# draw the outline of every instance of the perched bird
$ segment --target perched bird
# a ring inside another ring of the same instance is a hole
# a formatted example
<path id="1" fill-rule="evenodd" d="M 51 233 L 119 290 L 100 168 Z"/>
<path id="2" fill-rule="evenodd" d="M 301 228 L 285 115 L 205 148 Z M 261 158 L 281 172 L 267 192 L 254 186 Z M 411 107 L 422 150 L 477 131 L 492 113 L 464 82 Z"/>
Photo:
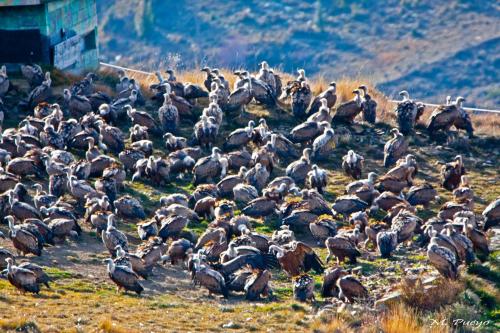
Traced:
<path id="1" fill-rule="evenodd" d="M 395 162 L 405 154 L 408 148 L 408 143 L 404 137 L 402 133 L 400 133 L 398 129 L 395 128 L 390 131 L 393 136 L 384 146 L 384 167 L 388 167 L 392 166 Z"/>
<path id="2" fill-rule="evenodd" d="M 123 266 L 115 265 L 112 259 L 107 259 L 103 260 L 107 263 L 107 270 L 110 278 L 117 286 L 118 290 L 124 289 L 126 293 L 128 291 L 133 291 L 139 295 L 143 292 L 144 288 L 139 281 L 139 276 L 135 273 L 127 266 Z"/>
<path id="3" fill-rule="evenodd" d="M 354 243 L 350 240 L 342 236 L 337 235 L 337 236 L 326 238 L 325 245 L 329 253 L 326 260 L 328 263 L 334 255 L 337 259 L 337 263 L 339 264 L 347 257 L 351 263 L 356 263 L 356 258 L 362 255 L 361 254 Z"/>
<path id="4" fill-rule="evenodd" d="M 369 296 L 368 291 L 353 275 L 347 275 L 340 278 L 337 282 L 337 286 L 339 290 L 339 298 L 347 301 L 352 302 L 359 300 L 365 299 Z"/>
<path id="5" fill-rule="evenodd" d="M 461 181 L 461 177 L 466 173 L 465 168 L 463 164 L 463 159 L 461 155 L 457 155 L 452 162 L 444 164 L 441 169 L 442 187 L 448 190 L 448 191 L 452 191 L 456 189 L 459 185 Z"/>
<path id="6" fill-rule="evenodd" d="M 311 167 L 312 171 L 311 169 L 307 174 L 307 183 L 310 188 L 316 188 L 319 193 L 323 194 L 323 189 L 327 186 L 328 178 L 326 170 L 320 168 L 315 164 Z"/>
<path id="7" fill-rule="evenodd" d="M 345 173 L 353 178 L 357 180 L 361 178 L 364 161 L 364 159 L 361 155 L 357 154 L 352 150 L 349 150 L 347 154 L 348 155 L 343 156 L 342 161 L 342 167 Z"/>
<path id="8" fill-rule="evenodd" d="M 40 292 L 40 286 L 37 280 L 37 275 L 32 271 L 28 269 L 19 267 L 14 265 L 12 258 L 6 258 L 7 266 L 7 278 L 10 283 L 18 289 L 24 292 L 29 292 L 37 294 Z"/>
<path id="9" fill-rule="evenodd" d="M 296 276 L 303 272 L 307 272 L 311 269 L 318 273 L 322 273 L 324 270 L 323 264 L 320 259 L 311 247 L 301 242 L 295 241 L 282 246 L 274 245 L 269 246 L 269 253 L 275 253 L 282 268 L 290 276 Z"/>
<path id="10" fill-rule="evenodd" d="M 457 260 L 454 253 L 447 248 L 437 245 L 437 239 L 433 237 L 430 242 L 427 249 L 427 255 L 430 262 L 438 271 L 442 275 L 447 278 L 454 280 L 458 278 L 458 274 L 457 267 L 458 267 Z"/>
<path id="11" fill-rule="evenodd" d="M 314 292 L 314 282 L 313 278 L 306 274 L 296 277 L 293 286 L 293 294 L 295 299 L 302 302 L 311 301 L 315 301 Z"/>

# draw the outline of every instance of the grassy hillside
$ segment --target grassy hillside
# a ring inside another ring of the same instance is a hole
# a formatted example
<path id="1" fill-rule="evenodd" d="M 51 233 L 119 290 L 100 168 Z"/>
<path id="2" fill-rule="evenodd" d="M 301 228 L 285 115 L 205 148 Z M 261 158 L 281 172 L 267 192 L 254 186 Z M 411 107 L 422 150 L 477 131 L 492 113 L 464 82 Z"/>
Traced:
<path id="1" fill-rule="evenodd" d="M 207 296 L 206 289 L 193 288 L 185 269 L 169 265 L 156 267 L 152 278 L 142 283 L 146 289 L 144 295 L 139 297 L 117 293 L 108 277 L 102 260 L 108 256 L 98 235 L 82 222 L 84 232 L 82 237 L 48 249 L 40 258 L 26 258 L 45 267 L 53 280 L 51 291 L 45 289 L 37 296 L 19 294 L 6 280 L 0 280 L 0 331 L 43 332 L 199 332 L 203 331 L 220 332 L 335 332 L 442 332 L 453 331 L 453 319 L 498 321 L 500 298 L 498 279 L 500 272 L 500 236 L 493 239 L 491 246 L 494 251 L 486 261 L 461 272 L 462 277 L 458 283 L 442 282 L 439 278 L 425 287 L 412 287 L 409 277 L 413 275 L 425 278 L 436 276 L 436 271 L 428 265 L 424 251 L 416 246 L 400 247 L 392 259 L 381 259 L 374 251 L 365 251 L 357 265 L 344 265 L 357 271 L 359 279 L 369 290 L 373 301 L 391 292 L 400 291 L 403 295 L 399 303 L 382 309 L 365 308 L 359 305 L 342 305 L 334 300 L 332 305 L 318 295 L 322 276 L 313 274 L 316 284 L 316 302 L 311 304 L 298 303 L 292 299 L 292 283 L 282 272 L 274 271 L 271 285 L 275 298 L 260 302 L 247 302 L 242 295 L 233 295 L 227 300 Z M 439 175 L 440 163 L 448 161 L 458 153 L 463 154 L 475 196 L 475 212 L 479 214 L 489 202 L 500 195 L 500 171 L 497 166 L 500 161 L 499 116 L 473 115 L 473 121 L 480 136 L 470 141 L 461 136 L 450 145 L 429 141 L 420 124 L 415 136 L 410 139 L 410 150 L 417 158 L 420 170 L 416 183 L 427 181 L 437 184 Z M 343 193 L 344 186 L 350 181 L 340 169 L 341 158 L 350 148 L 365 156 L 367 170 L 383 174 L 382 149 L 389 136 L 388 129 L 393 125 L 392 106 L 381 92 L 375 91 L 371 94 L 378 101 L 380 121 L 374 126 L 359 124 L 349 127 L 353 139 L 340 145 L 327 161 L 322 162 L 321 166 L 330 170 L 330 182 L 325 197 L 330 202 Z M 159 186 L 148 181 L 132 182 L 127 178 L 124 191 L 139 198 L 150 216 L 159 205 L 159 198 L 163 195 L 175 192 L 189 193 L 193 188 L 188 179 L 175 179 L 169 186 Z M 267 118 L 270 127 L 287 133 L 298 122 L 287 113 L 270 112 L 257 105 L 251 105 L 245 117 L 237 121 L 224 119 L 218 144 L 222 145 L 224 136 L 236 127 L 243 126 L 250 119 Z M 135 226 L 139 221 L 119 220 L 118 228 L 126 233 L 133 248 L 139 243 Z M 339 80 L 338 88 L 341 100 L 348 98 L 350 91 L 359 85 L 360 80 Z M 280 222 L 275 218 L 255 221 L 256 231 L 270 233 Z M 199 83 L 202 77 L 197 71 L 178 73 L 179 80 Z M 425 219 L 435 215 L 441 204 L 435 202 L 428 209 L 418 208 L 418 215 Z M 74 79 L 55 75 L 56 93 L 61 94 L 61 83 L 68 84 Z M 190 137 L 193 124 L 188 120 L 183 120 L 180 133 Z M 109 72 L 102 72 L 103 84 L 112 86 L 117 78 Z M 161 138 L 154 138 L 155 154 L 165 155 Z M 208 220 L 197 224 L 190 224 L 189 228 L 199 234 L 206 228 Z M 318 80 L 312 83 L 316 94 L 326 86 L 326 81 Z M 495 332 L 495 327 L 491 325 L 487 328 L 472 328 L 466 332 Z M 438 188 L 441 202 L 449 201 L 451 194 Z M 272 176 L 282 175 L 287 164 L 283 161 Z M 148 101 L 145 109 L 155 114 L 158 107 Z M 139 80 L 146 86 L 153 79 L 138 75 Z M 322 259 L 326 258 L 326 249 L 315 248 Z M 433 320 L 444 320 L 443 326 L 431 326 Z M 0 240 L 0 246 L 10 247 L 10 241 Z M 125 122 L 119 125 L 125 132 L 130 125 Z M 6 123 L 13 124 L 21 119 L 9 118 Z M 206 101 L 200 101 L 198 113 Z M 299 239 L 309 240 L 305 235 L 299 235 Z M 0 230 L 6 231 L 6 225 L 0 225 Z"/>
<path id="2" fill-rule="evenodd" d="M 327 0 L 307 1 L 294 0 L 258 1 L 218 1 L 194 0 L 172 1 L 150 0 L 122 0 L 118 1 L 98 0 L 101 55 L 112 61 L 118 55 L 124 64 L 140 63 L 143 69 L 171 66 L 185 68 L 205 65 L 234 68 L 243 66 L 253 71 L 263 59 L 289 73 L 303 66 L 310 75 L 320 75 L 337 80 L 342 77 L 368 77 L 391 97 L 402 89 L 408 89 L 413 96 L 440 103 L 448 95 L 465 95 L 469 105 L 492 107 L 500 105 L 500 87 L 498 81 L 498 52 L 500 32 L 500 8 L 496 2 L 465 0 L 441 1 L 421 0 L 357 1 Z"/>

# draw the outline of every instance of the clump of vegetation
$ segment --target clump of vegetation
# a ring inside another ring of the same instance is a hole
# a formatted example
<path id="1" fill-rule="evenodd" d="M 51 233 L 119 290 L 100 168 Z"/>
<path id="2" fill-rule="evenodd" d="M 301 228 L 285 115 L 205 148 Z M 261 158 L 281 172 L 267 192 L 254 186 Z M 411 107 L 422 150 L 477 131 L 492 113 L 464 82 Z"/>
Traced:
<path id="1" fill-rule="evenodd" d="M 36 323 L 25 318 L 14 318 L 12 319 L 0 319 L 0 327 L 1 331 L 5 331 L 7 332 L 11 331 L 27 333 L 41 333 Z"/>
<path id="2" fill-rule="evenodd" d="M 405 278 L 400 284 L 400 289 L 403 302 L 407 305 L 419 310 L 435 310 L 452 303 L 456 300 L 458 295 L 464 290 L 464 282 L 439 279 L 436 284 L 425 286 L 420 278 L 413 279 Z"/>
<path id="3" fill-rule="evenodd" d="M 132 333 L 137 332 L 137 331 L 129 329 L 130 328 L 125 328 L 115 323 L 109 318 L 102 320 L 99 324 L 99 329 L 104 333 Z"/>

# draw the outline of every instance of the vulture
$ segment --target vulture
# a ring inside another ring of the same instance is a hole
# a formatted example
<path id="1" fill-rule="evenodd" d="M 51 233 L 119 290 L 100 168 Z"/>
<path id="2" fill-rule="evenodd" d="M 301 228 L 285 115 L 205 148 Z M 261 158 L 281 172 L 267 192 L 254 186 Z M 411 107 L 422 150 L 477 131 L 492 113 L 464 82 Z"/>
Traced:
<path id="1" fill-rule="evenodd" d="M 212 293 L 221 294 L 226 298 L 228 297 L 228 289 L 224 278 L 222 274 L 217 271 L 210 268 L 204 264 L 201 264 L 199 258 L 195 258 L 193 261 L 194 273 L 194 281 L 204 287 L 208 289 L 210 296 Z"/>
<path id="2" fill-rule="evenodd" d="M 155 219 L 150 220 L 152 221 L 137 224 L 137 229 L 139 237 L 142 240 L 146 240 L 150 238 L 150 237 L 154 237 L 158 235 L 158 227 L 157 223 Z"/>
<path id="3" fill-rule="evenodd" d="M 152 265 L 147 265 L 146 261 L 142 259 L 140 254 L 136 254 L 130 253 L 125 252 L 120 245 L 116 245 L 116 258 L 113 262 L 118 266 L 125 266 L 131 269 L 135 273 L 144 279 L 148 278 L 152 271 Z"/>
<path id="4" fill-rule="evenodd" d="M 330 123 L 326 122 L 307 121 L 300 124 L 293 128 L 290 132 L 290 138 L 292 142 L 296 143 L 300 143 L 309 142 L 313 140 L 317 137 L 324 132 L 325 128 L 330 128 Z"/>
<path id="5" fill-rule="evenodd" d="M 437 269 L 440 274 L 449 279 L 456 280 L 458 277 L 458 273 L 457 269 L 458 265 L 457 260 L 454 253 L 447 248 L 437 245 L 437 238 L 432 237 L 427 249 L 427 255 L 430 263 Z"/>
<path id="6" fill-rule="evenodd" d="M 317 240 L 318 245 L 323 245 L 325 241 L 328 237 L 332 237 L 336 235 L 337 231 L 337 227 L 336 223 L 334 219 L 327 215 L 323 215 L 318 217 L 314 222 L 309 224 L 309 229 L 314 238 Z"/>
<path id="7" fill-rule="evenodd" d="M 293 241 L 295 241 L 295 237 L 294 232 L 290 229 L 288 225 L 281 225 L 279 230 L 274 230 L 272 235 L 271 240 L 273 244 L 282 245 L 288 244 L 289 243 Z"/>
<path id="8" fill-rule="evenodd" d="M 311 102 L 313 95 L 309 84 L 305 81 L 300 82 L 300 87 L 292 92 L 291 96 L 292 100 L 292 112 L 295 117 L 301 119 L 306 116 L 306 112 Z"/>
<path id="9" fill-rule="evenodd" d="M 296 276 L 303 272 L 307 272 L 312 269 L 317 273 L 321 273 L 325 270 L 322 262 L 313 249 L 304 243 L 298 241 L 294 241 L 290 243 L 282 246 L 276 245 L 272 245 L 268 248 L 270 253 L 275 253 L 281 267 L 290 276 Z"/>
<path id="10" fill-rule="evenodd" d="M 376 244 L 379 251 L 383 259 L 384 258 L 389 258 L 394 250 L 395 250 L 398 243 L 398 235 L 396 231 L 391 230 L 389 231 L 382 231 L 377 233 L 376 238 Z"/>
<path id="11" fill-rule="evenodd" d="M 336 266 L 337 267 L 332 267 L 326 270 L 323 277 L 323 281 L 321 289 L 321 296 L 325 298 L 330 297 L 339 297 L 339 289 L 337 286 L 337 281 L 343 276 L 344 276 L 348 273 L 340 267 Z"/>
<path id="12" fill-rule="evenodd" d="M 325 127 L 322 134 L 315 138 L 312 144 L 312 157 L 316 160 L 321 160 L 330 157 L 333 151 L 337 144 L 338 139 L 335 135 L 335 131 L 329 127 Z"/>
<path id="13" fill-rule="evenodd" d="M 179 122 L 179 114 L 178 110 L 176 106 L 172 104 L 172 101 L 169 94 L 164 94 L 164 100 L 163 105 L 159 108 L 158 113 L 159 120 L 163 131 L 164 132 L 176 133 Z"/>
<path id="14" fill-rule="evenodd" d="M 256 301 L 261 299 L 260 295 L 266 297 L 272 293 L 272 292 L 269 286 L 269 282 L 272 276 L 270 270 L 264 270 L 252 275 L 248 278 L 244 286 L 245 296 L 246 299 L 252 301 Z"/>
<path id="15" fill-rule="evenodd" d="M 346 257 L 349 258 L 350 263 L 356 263 L 356 258 L 362 255 L 361 254 L 354 243 L 349 239 L 343 236 L 338 235 L 336 236 L 327 238 L 325 241 L 325 245 L 329 253 L 326 260 L 328 263 L 334 255 L 337 259 L 337 263 L 343 262 Z"/>
<path id="16" fill-rule="evenodd" d="M 327 106 L 329 102 L 325 99 L 321 99 L 321 105 L 320 109 L 316 112 L 310 115 L 307 119 L 308 122 L 321 122 L 325 121 L 326 122 L 331 123 L 332 117 L 330 114 L 330 110 Z"/>
<path id="17" fill-rule="evenodd" d="M 340 278 L 337 282 L 337 286 L 339 290 L 339 298 L 351 302 L 362 299 L 366 299 L 368 296 L 368 291 L 353 275 L 347 275 Z"/>
<path id="18" fill-rule="evenodd" d="M 345 195 L 337 198 L 333 204 L 331 209 L 336 213 L 341 214 L 345 219 L 352 213 L 365 210 L 368 206 L 368 203 L 360 199 L 354 195 Z"/>
<path id="19" fill-rule="evenodd" d="M 463 159 L 461 155 L 457 155 L 452 162 L 447 163 L 441 167 L 441 179 L 442 177 L 441 183 L 442 187 L 449 191 L 455 190 L 460 185 L 462 174 L 463 176 L 466 172 L 465 168 L 463 164 Z"/>
<path id="20" fill-rule="evenodd" d="M 472 201 L 474 198 L 474 193 L 469 183 L 469 179 L 467 176 L 463 175 L 462 174 L 460 182 L 460 186 L 454 190 L 453 189 L 453 193 L 454 201 L 455 201 L 459 203 L 463 203 L 468 201 Z"/>
<path id="21" fill-rule="evenodd" d="M 348 155 L 343 156 L 342 161 L 342 167 L 345 173 L 353 178 L 357 180 L 361 178 L 363 166 L 364 164 L 364 158 L 360 155 L 356 153 L 352 150 L 349 150 L 347 154 Z"/>
<path id="22" fill-rule="evenodd" d="M 29 229 L 22 228 L 18 225 L 14 225 L 14 219 L 11 215 L 4 218 L 8 221 L 10 233 L 10 237 L 13 243 L 14 248 L 20 253 L 24 255 L 28 253 L 33 254 L 37 256 L 41 256 L 43 247 L 43 240 L 40 234 L 36 235 L 32 233 Z"/>
<path id="23" fill-rule="evenodd" d="M 256 77 L 256 79 L 261 81 L 265 83 L 270 87 L 273 92 L 273 93 L 276 97 L 277 92 L 276 87 L 276 78 L 270 68 L 267 62 L 263 60 L 260 64 L 261 67 Z"/>
<path id="24" fill-rule="evenodd" d="M 254 167 L 247 171 L 244 176 L 245 181 L 250 185 L 255 187 L 260 193 L 267 183 L 269 179 L 270 175 L 269 171 L 260 163 L 257 163 Z"/>
<path id="25" fill-rule="evenodd" d="M 37 87 L 37 86 L 41 85 L 45 78 L 44 74 L 41 67 L 37 64 L 27 64 L 25 65 L 21 65 L 21 72 L 23 76 L 28 82 L 31 88 Z M 0 96 L 2 95 L 0 92 Z"/>
<path id="26" fill-rule="evenodd" d="M 393 218 L 391 226 L 391 230 L 397 232 L 397 237 L 398 243 L 400 243 L 411 240 L 413 236 L 416 229 L 422 224 L 422 220 L 410 211 L 406 209 L 403 209 Z"/>
<path id="27" fill-rule="evenodd" d="M 302 155 L 300 159 L 289 164 L 286 169 L 286 175 L 293 179 L 295 183 L 299 184 L 303 184 L 305 182 L 308 173 L 311 169 L 311 160 L 310 162 L 311 148 L 305 148 Z"/>
<path id="28" fill-rule="evenodd" d="M 497 226 L 500 222 L 500 198 L 497 198 L 488 205 L 485 209 L 482 214 L 484 218 L 485 222 L 484 225 L 484 229 L 485 231 L 492 227 Z"/>
<path id="29" fill-rule="evenodd" d="M 473 244 L 474 250 L 482 255 L 487 256 L 489 255 L 490 251 L 488 244 L 488 239 L 485 233 L 477 228 L 470 222 L 466 222 L 463 227 L 463 233 L 470 239 Z"/>
<path id="30" fill-rule="evenodd" d="M 357 89 L 352 92 L 354 94 L 354 98 L 352 100 L 345 102 L 341 104 L 337 107 L 333 116 L 332 123 L 352 123 L 357 115 L 362 111 L 362 99 L 360 95 L 360 90 Z"/>
<path id="31" fill-rule="evenodd" d="M 50 76 L 50 72 L 46 72 L 45 77 L 42 83 L 33 89 L 28 95 L 27 99 L 20 102 L 19 106 L 30 110 L 34 109 L 39 103 L 47 101 L 52 95 L 52 88 L 51 90 L 52 81 Z M 7 80 L 2 82 L 8 82 Z M 2 95 L 0 92 L 0 96 Z"/>
<path id="32" fill-rule="evenodd" d="M 128 243 L 126 235 L 114 226 L 115 215 L 111 213 L 108 217 L 107 225 L 107 229 L 102 231 L 102 240 L 105 246 L 109 252 L 113 257 L 116 256 L 116 248 L 119 244 L 125 252 L 128 252 Z"/>
<path id="33" fill-rule="evenodd" d="M 442 130 L 447 133 L 453 125 L 464 123 L 464 125 L 468 123 L 470 126 L 465 126 L 468 132 L 470 136 L 472 136 L 473 130 L 470 124 L 470 118 L 467 122 L 468 116 L 465 111 L 462 107 L 462 103 L 466 100 L 463 97 L 459 96 L 453 104 L 447 105 L 441 105 L 435 109 L 432 113 L 427 126 L 427 129 L 432 137 L 437 131 Z"/>
<path id="34" fill-rule="evenodd" d="M 400 133 L 398 129 L 394 128 L 390 131 L 392 135 L 393 133 L 393 138 L 386 142 L 384 146 L 384 166 L 389 167 L 396 163 L 406 152 L 408 148 L 408 142 L 404 137 L 402 133 Z"/>
<path id="35" fill-rule="evenodd" d="M 19 267 L 14 265 L 12 258 L 6 258 L 7 266 L 7 277 L 10 283 L 18 289 L 24 292 L 29 292 L 37 294 L 40 292 L 40 286 L 37 280 L 37 275 L 32 271 L 28 269 Z"/>
<path id="36" fill-rule="evenodd" d="M 254 128 L 255 124 L 251 119 L 248 123 L 247 127 L 237 129 L 229 134 L 224 143 L 224 149 L 228 150 L 238 148 L 245 145 L 251 141 L 253 137 Z"/>
<path id="37" fill-rule="evenodd" d="M 176 215 L 174 214 L 162 219 L 160 229 L 159 227 L 158 235 L 161 239 L 165 241 L 169 238 L 175 237 L 179 235 L 184 228 L 188 225 L 189 219 L 184 215 Z"/>
<path id="38" fill-rule="evenodd" d="M 441 232 L 450 238 L 454 244 L 459 256 L 457 259 L 460 259 L 461 262 L 465 262 L 467 265 L 472 264 L 475 260 L 474 247 L 472 241 L 466 236 L 460 232 L 456 231 L 452 223 L 446 223 L 444 228 Z"/>
<path id="39" fill-rule="evenodd" d="M 132 291 L 139 295 L 141 294 L 144 289 L 139 280 L 139 276 L 130 268 L 126 266 L 115 265 L 112 259 L 104 259 L 107 264 L 107 270 L 110 278 L 117 286 L 118 291 L 124 288 L 125 292 Z"/>
<path id="40" fill-rule="evenodd" d="M 302 302 L 311 301 L 315 301 L 314 292 L 314 280 L 310 275 L 304 274 L 299 276 L 294 279 L 293 290 L 294 299 Z"/>
<path id="41" fill-rule="evenodd" d="M 395 111 L 396 116 L 399 130 L 403 135 L 407 135 L 411 133 L 416 123 L 418 111 L 418 107 L 417 103 L 410 99 L 407 91 L 403 90 L 398 94 L 403 97 L 402 101 L 397 104 Z"/>
<path id="42" fill-rule="evenodd" d="M 264 217 L 270 215 L 274 213 L 276 209 L 276 202 L 270 198 L 264 197 L 259 197 L 252 200 L 242 209 L 242 213 L 248 216 L 253 217 Z"/>
<path id="43" fill-rule="evenodd" d="M 36 264 L 28 262 L 25 262 L 20 264 L 16 267 L 23 269 L 28 270 L 34 273 L 36 277 L 36 283 L 40 285 L 42 284 L 46 286 L 48 288 L 50 288 L 49 281 L 50 283 L 50 277 L 44 272 L 43 268 Z"/>
<path id="44" fill-rule="evenodd" d="M 363 91 L 362 102 L 361 104 L 363 120 L 368 123 L 373 124 L 375 124 L 376 120 L 376 114 L 377 102 L 371 98 L 371 97 L 368 93 L 368 88 L 364 85 L 361 86 L 357 88 L 362 90 Z"/>
<path id="45" fill-rule="evenodd" d="M 193 245 L 189 240 L 182 238 L 172 242 L 169 247 L 167 253 L 169 259 L 172 265 L 175 265 L 179 263 L 183 263 L 187 261 L 189 255 L 192 251 Z"/>
<path id="46" fill-rule="evenodd" d="M 227 158 L 221 156 L 221 151 L 218 147 L 213 147 L 211 155 L 200 159 L 197 161 L 193 168 L 193 175 L 194 173 L 193 182 L 195 185 L 199 184 L 204 181 L 215 178 L 220 175 L 224 177 L 227 170 L 228 163 Z"/>
<path id="47" fill-rule="evenodd" d="M 428 183 L 424 183 L 424 184 L 416 186 L 412 186 L 409 190 L 406 195 L 406 199 L 412 206 L 423 205 L 425 209 L 428 207 L 430 202 L 434 200 L 438 200 L 439 198 L 436 191 L 432 185 Z"/>
<path id="48" fill-rule="evenodd" d="M 316 188 L 319 193 L 322 194 L 324 193 L 323 190 L 327 185 L 328 180 L 328 176 L 326 170 L 320 168 L 315 164 L 313 165 L 312 166 L 312 170 L 310 170 L 307 174 L 307 183 L 309 188 Z"/>
<path id="49" fill-rule="evenodd" d="M 311 104 L 308 114 L 311 116 L 318 112 L 322 106 L 326 108 L 328 112 L 335 104 L 337 100 L 336 89 L 337 87 L 336 82 L 330 82 L 327 89 L 314 98 Z M 327 105 L 323 104 L 323 99 L 326 100 L 326 104 Z"/>

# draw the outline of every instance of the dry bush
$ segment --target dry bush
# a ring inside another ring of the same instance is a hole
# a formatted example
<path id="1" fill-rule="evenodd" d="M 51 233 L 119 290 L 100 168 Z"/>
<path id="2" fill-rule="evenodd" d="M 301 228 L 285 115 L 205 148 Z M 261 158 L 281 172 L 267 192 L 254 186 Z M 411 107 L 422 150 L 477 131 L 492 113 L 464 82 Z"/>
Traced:
<path id="1" fill-rule="evenodd" d="M 402 299 L 404 303 L 416 309 L 427 311 L 438 309 L 445 305 L 453 303 L 456 299 L 459 293 L 464 290 L 465 286 L 462 282 L 449 280 L 440 279 L 435 285 L 427 286 L 433 289 L 426 290 L 419 277 L 415 280 L 406 278 L 401 283 L 399 287 L 402 295 Z"/>
<path id="2" fill-rule="evenodd" d="M 108 319 L 101 320 L 98 327 L 99 327 L 100 332 L 107 333 L 133 333 L 137 332 L 137 331 L 129 329 L 130 328 L 125 328 L 112 322 L 111 318 L 106 318 Z"/>
<path id="3" fill-rule="evenodd" d="M 312 323 L 310 327 L 313 333 L 354 333 L 355 331 L 344 321 L 335 316 L 331 318 L 320 318 L 316 320 Z"/>
<path id="4" fill-rule="evenodd" d="M 402 304 L 398 304 L 390 309 L 389 311 L 384 314 L 380 321 L 380 326 L 381 330 L 385 333 L 401 333 L 424 332 L 417 320 L 419 313 L 414 310 L 413 309 Z"/>

